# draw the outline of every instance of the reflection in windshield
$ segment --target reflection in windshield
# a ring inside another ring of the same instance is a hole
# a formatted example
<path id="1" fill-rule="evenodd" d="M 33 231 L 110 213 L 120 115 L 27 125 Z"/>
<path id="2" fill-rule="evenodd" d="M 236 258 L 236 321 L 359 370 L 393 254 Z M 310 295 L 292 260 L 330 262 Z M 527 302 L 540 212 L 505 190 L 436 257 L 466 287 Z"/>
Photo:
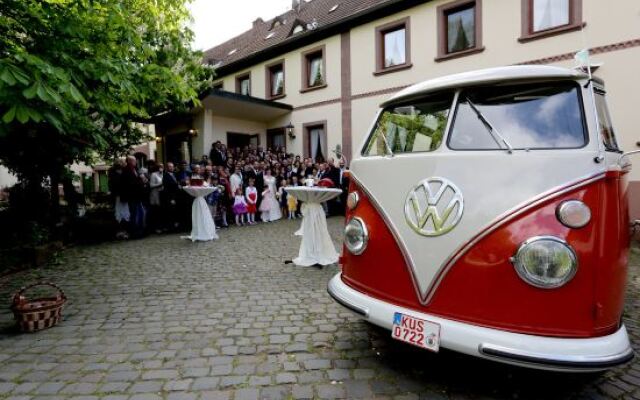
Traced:
<path id="1" fill-rule="evenodd" d="M 453 97 L 452 95 L 441 96 L 430 101 L 423 101 L 419 103 L 394 107 L 384 110 L 380 116 L 373 133 L 368 142 L 363 153 L 365 155 L 385 155 L 398 153 L 421 152 L 433 151 L 439 147 L 442 142 Z"/>
<path id="2" fill-rule="evenodd" d="M 586 142 L 583 121 L 577 87 L 573 82 L 551 86 L 526 85 L 477 89 L 465 91 L 461 96 L 450 137 L 449 144 L 452 149 L 464 150 L 483 149 L 500 149 L 494 139 L 485 132 L 486 128 L 465 98 L 470 98 L 477 108 L 515 149 L 574 148 L 582 147 Z"/>

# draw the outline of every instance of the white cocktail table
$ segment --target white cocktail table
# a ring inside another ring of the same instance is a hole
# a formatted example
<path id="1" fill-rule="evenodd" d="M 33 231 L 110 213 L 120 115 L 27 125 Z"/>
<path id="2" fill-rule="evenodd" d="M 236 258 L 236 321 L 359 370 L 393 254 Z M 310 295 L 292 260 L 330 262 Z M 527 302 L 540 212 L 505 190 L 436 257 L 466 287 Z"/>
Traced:
<path id="1" fill-rule="evenodd" d="M 188 239 L 192 241 L 210 241 L 218 238 L 215 229 L 215 225 L 208 206 L 204 198 L 208 195 L 217 190 L 217 187 L 203 186 L 187 186 L 182 189 L 194 198 L 192 209 L 192 230 L 190 236 L 183 236 L 184 239 Z"/>
<path id="2" fill-rule="evenodd" d="M 328 265 L 336 263 L 340 255 L 336 251 L 330 236 L 328 232 L 325 213 L 321 203 L 333 199 L 341 194 L 343 190 L 318 187 L 296 186 L 291 186 L 284 189 L 303 203 L 301 210 L 303 217 L 302 225 L 300 230 L 302 234 L 302 240 L 298 257 L 293 259 L 293 263 L 299 266 Z"/>

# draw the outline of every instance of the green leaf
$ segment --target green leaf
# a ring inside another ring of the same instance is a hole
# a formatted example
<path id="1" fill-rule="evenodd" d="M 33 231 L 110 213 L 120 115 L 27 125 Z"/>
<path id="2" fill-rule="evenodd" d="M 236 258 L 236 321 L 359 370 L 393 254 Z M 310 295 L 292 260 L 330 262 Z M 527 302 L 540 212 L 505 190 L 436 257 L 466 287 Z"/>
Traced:
<path id="1" fill-rule="evenodd" d="M 12 66 L 11 71 L 15 79 L 24 85 L 28 85 L 30 82 L 29 76 L 25 73 L 19 68 L 15 66 Z"/>
<path id="2" fill-rule="evenodd" d="M 16 106 L 13 106 L 5 113 L 2 119 L 4 123 L 8 123 L 7 124 L 13 121 L 15 117 L 16 111 Z"/>
<path id="3" fill-rule="evenodd" d="M 61 121 L 51 113 L 46 111 L 43 115 L 44 118 L 59 131 L 63 131 Z"/>
<path id="4" fill-rule="evenodd" d="M 52 103 L 58 103 L 62 100 L 59 94 L 50 87 L 46 85 L 42 84 L 43 88 L 46 93 L 46 94 L 50 99 Z"/>
<path id="5" fill-rule="evenodd" d="M 41 100 L 46 102 L 50 101 L 50 97 L 48 96 L 43 84 L 38 84 L 37 90 L 37 94 L 38 96 Z"/>
<path id="6" fill-rule="evenodd" d="M 24 124 L 29 121 L 29 113 L 27 108 L 23 106 L 18 106 L 17 110 L 16 111 L 16 118 L 20 123 Z"/>
<path id="7" fill-rule="evenodd" d="M 9 70 L 8 68 L 5 68 L 0 75 L 0 79 L 10 86 L 16 85 L 17 81 L 13 75 Z"/>
<path id="8" fill-rule="evenodd" d="M 82 95 L 78 90 L 73 84 L 69 83 L 69 85 L 68 89 L 69 93 L 75 101 L 82 103 L 86 103 L 86 101 Z"/>
<path id="9" fill-rule="evenodd" d="M 32 99 L 35 97 L 39 87 L 38 82 L 37 82 L 28 88 L 22 91 L 23 96 L 28 99 Z"/>
<path id="10" fill-rule="evenodd" d="M 33 121 L 38 122 L 38 123 L 42 121 L 43 117 L 42 116 L 37 110 L 29 108 L 27 111 L 29 115 L 29 116 Z"/>

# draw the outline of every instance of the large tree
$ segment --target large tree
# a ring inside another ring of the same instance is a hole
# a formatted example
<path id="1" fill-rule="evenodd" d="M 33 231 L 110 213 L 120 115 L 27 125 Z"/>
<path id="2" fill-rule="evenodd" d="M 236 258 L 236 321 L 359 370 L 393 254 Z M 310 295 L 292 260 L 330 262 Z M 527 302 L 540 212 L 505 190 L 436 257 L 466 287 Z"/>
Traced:
<path id="1" fill-rule="evenodd" d="M 193 34 L 187 27 L 190 16 L 185 4 L 191 0 L 0 0 L 0 162 L 35 189 L 48 179 L 56 188 L 65 166 L 78 161 L 90 162 L 96 158 L 120 154 L 143 139 L 143 134 L 134 123 L 167 110 L 181 108 L 198 102 L 198 94 L 210 86 L 213 71 L 201 63 L 201 54 L 190 49 Z"/>

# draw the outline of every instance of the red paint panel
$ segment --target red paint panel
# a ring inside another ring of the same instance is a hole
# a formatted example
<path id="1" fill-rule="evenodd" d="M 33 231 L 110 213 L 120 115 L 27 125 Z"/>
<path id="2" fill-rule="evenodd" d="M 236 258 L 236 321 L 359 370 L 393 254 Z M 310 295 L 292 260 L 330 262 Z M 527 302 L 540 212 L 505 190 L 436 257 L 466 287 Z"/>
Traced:
<path id="1" fill-rule="evenodd" d="M 630 239 L 629 196 L 627 177 L 627 171 L 618 174 L 609 176 L 601 185 L 602 194 L 602 210 L 597 217 L 600 230 L 599 251 L 601 261 L 596 271 L 595 283 L 596 291 L 596 328 L 600 330 L 611 331 L 618 327 L 623 311 Z"/>
<path id="2" fill-rule="evenodd" d="M 352 183 L 352 190 L 359 191 L 361 201 L 355 211 L 348 216 L 357 215 L 366 222 L 370 232 L 370 241 L 367 249 L 361 256 L 354 256 L 344 249 L 343 264 L 343 279 L 349 285 L 371 296 L 390 303 L 459 321 L 521 333 L 565 337 L 592 337 L 611 333 L 618 328 L 623 305 L 629 237 L 628 228 L 627 186 L 623 176 L 608 176 L 606 178 L 548 201 L 518 217 L 481 240 L 457 261 L 444 278 L 427 307 L 420 304 L 410 273 L 395 239 L 382 218 L 363 192 Z M 566 240 L 576 251 L 579 264 L 578 271 L 573 280 L 561 288 L 548 290 L 533 287 L 519 278 L 510 260 L 521 243 L 531 236 L 552 235 Z M 568 199 L 578 199 L 588 204 L 592 212 L 592 220 L 585 228 L 571 229 L 560 224 L 555 215 L 557 205 Z"/>
<path id="3" fill-rule="evenodd" d="M 360 255 L 352 255 L 343 245 L 342 266 L 342 277 L 344 282 L 357 290 L 384 301 L 411 308 L 419 307 L 414 286 L 403 256 L 394 237 L 383 219 L 372 204 L 364 192 L 351 179 L 350 192 L 357 191 L 360 197 L 359 204 L 353 212 L 348 211 L 346 221 L 355 216 L 362 218 L 365 222 L 369 231 L 369 242 L 366 250 Z"/>
<path id="4" fill-rule="evenodd" d="M 481 240 L 453 266 L 437 290 L 429 307 L 430 312 L 449 318 L 512 331 L 542 335 L 583 337 L 594 335 L 594 273 L 599 260 L 591 251 L 596 248 L 596 225 L 593 221 L 582 229 L 571 229 L 560 224 L 555 215 L 557 205 L 564 200 L 574 199 L 583 201 L 590 206 L 592 213 L 597 214 L 600 192 L 593 185 L 551 201 L 525 213 Z M 557 289 L 540 289 L 527 284 L 517 274 L 510 260 L 522 242 L 533 236 L 555 236 L 565 240 L 575 249 L 578 259 L 578 270 L 572 281 Z"/>

